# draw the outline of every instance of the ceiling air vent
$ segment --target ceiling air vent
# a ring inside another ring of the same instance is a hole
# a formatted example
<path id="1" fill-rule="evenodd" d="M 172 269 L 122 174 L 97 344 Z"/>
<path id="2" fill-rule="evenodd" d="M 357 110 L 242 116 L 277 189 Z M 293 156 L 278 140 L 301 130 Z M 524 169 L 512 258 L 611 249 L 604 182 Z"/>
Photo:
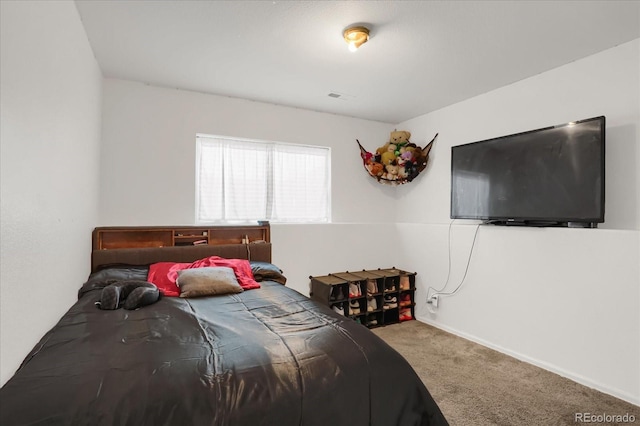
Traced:
<path id="1" fill-rule="evenodd" d="M 328 95 L 329 97 L 346 101 L 347 100 L 351 100 L 355 99 L 355 96 L 353 95 L 343 93 L 335 92 L 330 92 Z"/>

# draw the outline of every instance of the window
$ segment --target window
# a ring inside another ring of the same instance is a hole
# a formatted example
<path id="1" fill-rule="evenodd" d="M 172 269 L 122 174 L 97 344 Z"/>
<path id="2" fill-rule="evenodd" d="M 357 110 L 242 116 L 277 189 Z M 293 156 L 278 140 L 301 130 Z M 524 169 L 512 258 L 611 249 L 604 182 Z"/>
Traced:
<path id="1" fill-rule="evenodd" d="M 330 222 L 330 148 L 323 147 L 248 140 L 217 136 L 197 135 L 196 164 L 196 221 L 200 223 L 223 222 L 239 222 L 265 220 L 283 223 Z"/>

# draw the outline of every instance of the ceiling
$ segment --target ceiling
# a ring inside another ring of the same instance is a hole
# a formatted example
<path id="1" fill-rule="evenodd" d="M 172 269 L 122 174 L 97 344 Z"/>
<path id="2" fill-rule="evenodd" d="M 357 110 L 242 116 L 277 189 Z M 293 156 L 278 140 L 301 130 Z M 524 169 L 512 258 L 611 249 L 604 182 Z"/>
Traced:
<path id="1" fill-rule="evenodd" d="M 78 1 L 76 5 L 95 55 L 105 77 L 138 81 L 155 85 L 259 101 L 391 123 L 398 123 L 532 76 L 640 37 L 640 1 L 166 1 Z M 353 24 L 365 24 L 371 31 L 371 39 L 356 52 L 350 52 L 342 37 L 343 30 Z"/>

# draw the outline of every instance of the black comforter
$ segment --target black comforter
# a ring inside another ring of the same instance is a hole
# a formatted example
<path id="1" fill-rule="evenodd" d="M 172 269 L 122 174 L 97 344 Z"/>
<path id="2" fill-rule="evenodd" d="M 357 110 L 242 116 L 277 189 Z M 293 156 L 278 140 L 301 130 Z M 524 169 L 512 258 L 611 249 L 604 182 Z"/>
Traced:
<path id="1" fill-rule="evenodd" d="M 262 282 L 262 288 L 234 295 L 189 299 L 165 297 L 153 305 L 137 310 L 100 310 L 94 305 L 101 292 L 88 288 L 54 328 L 47 333 L 27 357 L 18 371 L 0 390 L 0 425 L 11 425 L 296 425 L 414 425 L 447 424 L 441 412 L 414 371 L 400 355 L 367 329 L 351 320 L 340 316 L 293 290 L 273 282 Z"/>

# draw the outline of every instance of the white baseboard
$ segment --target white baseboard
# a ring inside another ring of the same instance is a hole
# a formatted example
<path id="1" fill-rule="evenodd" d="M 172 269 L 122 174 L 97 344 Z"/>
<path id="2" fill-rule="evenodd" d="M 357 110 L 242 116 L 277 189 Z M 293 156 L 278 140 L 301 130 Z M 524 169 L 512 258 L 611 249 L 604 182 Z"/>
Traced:
<path id="1" fill-rule="evenodd" d="M 416 316 L 417 320 L 447 332 L 466 339 L 502 353 L 546 370 L 588 387 L 610 395 L 635 405 L 640 406 L 640 396 L 635 396 L 607 386 L 580 375 L 575 374 L 551 364 L 532 358 L 520 353 L 510 350 L 477 337 L 443 325 L 433 321 L 426 317 L 422 316 Z"/>

